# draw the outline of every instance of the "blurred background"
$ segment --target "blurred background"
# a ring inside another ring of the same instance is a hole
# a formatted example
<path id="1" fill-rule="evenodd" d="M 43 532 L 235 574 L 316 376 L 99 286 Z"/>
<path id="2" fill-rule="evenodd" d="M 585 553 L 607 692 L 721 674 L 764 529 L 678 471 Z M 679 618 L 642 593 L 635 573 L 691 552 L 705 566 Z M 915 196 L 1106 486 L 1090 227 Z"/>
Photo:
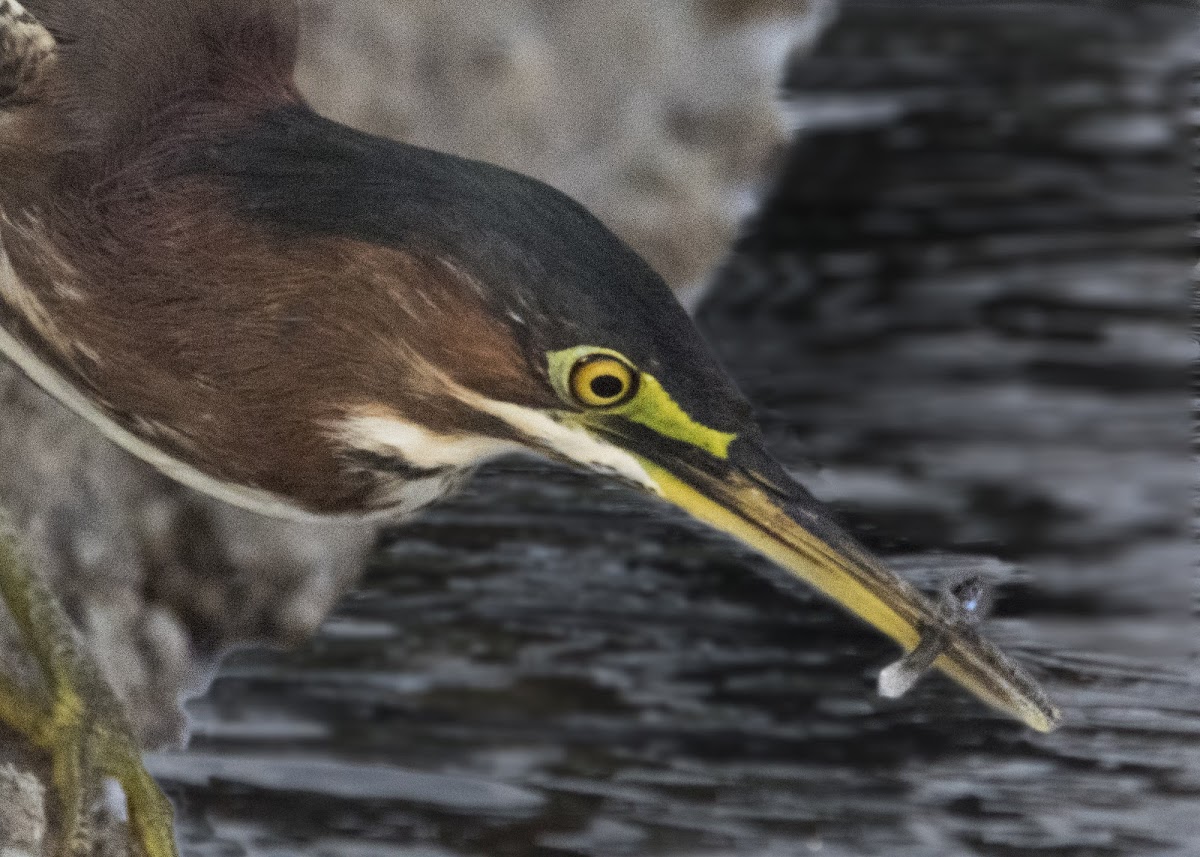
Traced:
<path id="1" fill-rule="evenodd" d="M 518 460 L 489 467 L 462 497 L 387 535 L 361 584 L 307 646 L 285 653 L 248 649 L 227 660 L 207 695 L 191 704 L 192 747 L 149 760 L 177 803 L 185 854 L 443 857 L 926 855 L 1101 857 L 1200 854 L 1200 683 L 1187 376 L 1196 349 L 1187 327 L 1200 35 L 1192 2 L 847 0 L 810 6 L 788 2 L 312 1 L 306 9 L 304 89 L 325 111 L 367 129 L 508 164 L 545 178 L 582 198 L 649 257 L 695 307 L 704 330 L 756 405 L 775 448 L 867 543 L 918 584 L 932 589 L 954 573 L 980 572 L 1000 588 L 989 634 L 1039 674 L 1067 713 L 1062 730 L 1044 737 L 998 718 L 935 677 L 898 702 L 876 697 L 873 678 L 895 654 L 891 646 L 806 592 L 780 593 L 763 560 L 673 513 L 578 474 Z"/>

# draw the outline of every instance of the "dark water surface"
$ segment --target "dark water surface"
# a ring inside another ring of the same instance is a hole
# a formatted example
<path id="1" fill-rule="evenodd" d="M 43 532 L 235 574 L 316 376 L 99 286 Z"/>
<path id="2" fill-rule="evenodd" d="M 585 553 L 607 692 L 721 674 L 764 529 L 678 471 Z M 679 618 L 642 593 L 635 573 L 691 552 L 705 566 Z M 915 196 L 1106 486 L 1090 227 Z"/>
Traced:
<path id="1" fill-rule="evenodd" d="M 194 711 L 196 736 L 187 755 L 151 758 L 178 803 L 188 855 L 807 855 L 1179 855 L 1200 855 L 1200 670 L 1197 665 L 1195 556 L 1186 521 L 1191 481 L 1184 369 L 1195 348 L 1184 330 L 1191 204 L 1186 139 L 1200 112 L 1188 87 L 1198 51 L 1194 20 L 1185 3 L 852 3 L 818 55 L 797 65 L 788 83 L 812 132 L 796 149 L 762 220 L 748 233 L 701 321 L 760 410 L 776 448 L 788 463 L 821 462 L 807 482 L 903 573 L 930 589 L 962 570 L 981 571 L 1001 587 L 989 634 L 1037 672 L 1067 713 L 1062 730 L 1043 737 L 992 715 L 938 678 L 896 702 L 876 697 L 873 677 L 895 654 L 890 644 L 804 592 L 784 594 L 755 573 L 768 567 L 753 554 L 656 505 L 577 474 L 516 461 L 489 468 L 464 496 L 405 527 L 314 642 L 298 653 L 238 653 Z"/>

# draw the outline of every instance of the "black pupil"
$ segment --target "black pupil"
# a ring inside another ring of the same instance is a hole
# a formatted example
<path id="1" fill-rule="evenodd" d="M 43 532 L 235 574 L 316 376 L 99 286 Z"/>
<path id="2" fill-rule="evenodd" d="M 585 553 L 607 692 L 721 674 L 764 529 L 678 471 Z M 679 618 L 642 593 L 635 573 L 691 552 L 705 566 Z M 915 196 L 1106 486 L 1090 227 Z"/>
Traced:
<path id="1" fill-rule="evenodd" d="M 591 380 L 590 387 L 593 394 L 602 399 L 610 399 L 619 396 L 624 390 L 625 386 L 623 381 L 619 378 L 610 374 L 596 376 Z"/>

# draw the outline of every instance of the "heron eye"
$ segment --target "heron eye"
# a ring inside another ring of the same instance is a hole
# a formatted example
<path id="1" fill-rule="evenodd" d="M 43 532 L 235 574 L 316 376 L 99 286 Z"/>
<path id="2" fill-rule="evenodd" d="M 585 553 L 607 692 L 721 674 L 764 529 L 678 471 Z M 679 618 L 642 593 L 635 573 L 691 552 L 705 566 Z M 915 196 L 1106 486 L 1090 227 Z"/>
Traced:
<path id="1" fill-rule="evenodd" d="M 570 379 L 570 387 L 572 394 L 580 404 L 589 407 L 611 407 L 628 401 L 637 390 L 637 376 L 635 370 L 623 361 L 611 356 L 601 354 L 582 358 L 573 367 Z"/>

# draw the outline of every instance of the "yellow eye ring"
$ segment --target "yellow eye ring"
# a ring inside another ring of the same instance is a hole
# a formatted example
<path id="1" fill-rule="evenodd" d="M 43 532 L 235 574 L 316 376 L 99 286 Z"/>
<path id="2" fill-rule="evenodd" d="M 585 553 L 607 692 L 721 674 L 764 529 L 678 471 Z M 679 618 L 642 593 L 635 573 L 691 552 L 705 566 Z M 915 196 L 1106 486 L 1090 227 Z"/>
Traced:
<path id="1" fill-rule="evenodd" d="M 623 404 L 637 394 L 638 378 L 636 371 L 625 362 L 607 354 L 594 354 L 578 360 L 571 370 L 569 387 L 572 395 L 581 405 L 594 408 L 605 408 Z"/>

